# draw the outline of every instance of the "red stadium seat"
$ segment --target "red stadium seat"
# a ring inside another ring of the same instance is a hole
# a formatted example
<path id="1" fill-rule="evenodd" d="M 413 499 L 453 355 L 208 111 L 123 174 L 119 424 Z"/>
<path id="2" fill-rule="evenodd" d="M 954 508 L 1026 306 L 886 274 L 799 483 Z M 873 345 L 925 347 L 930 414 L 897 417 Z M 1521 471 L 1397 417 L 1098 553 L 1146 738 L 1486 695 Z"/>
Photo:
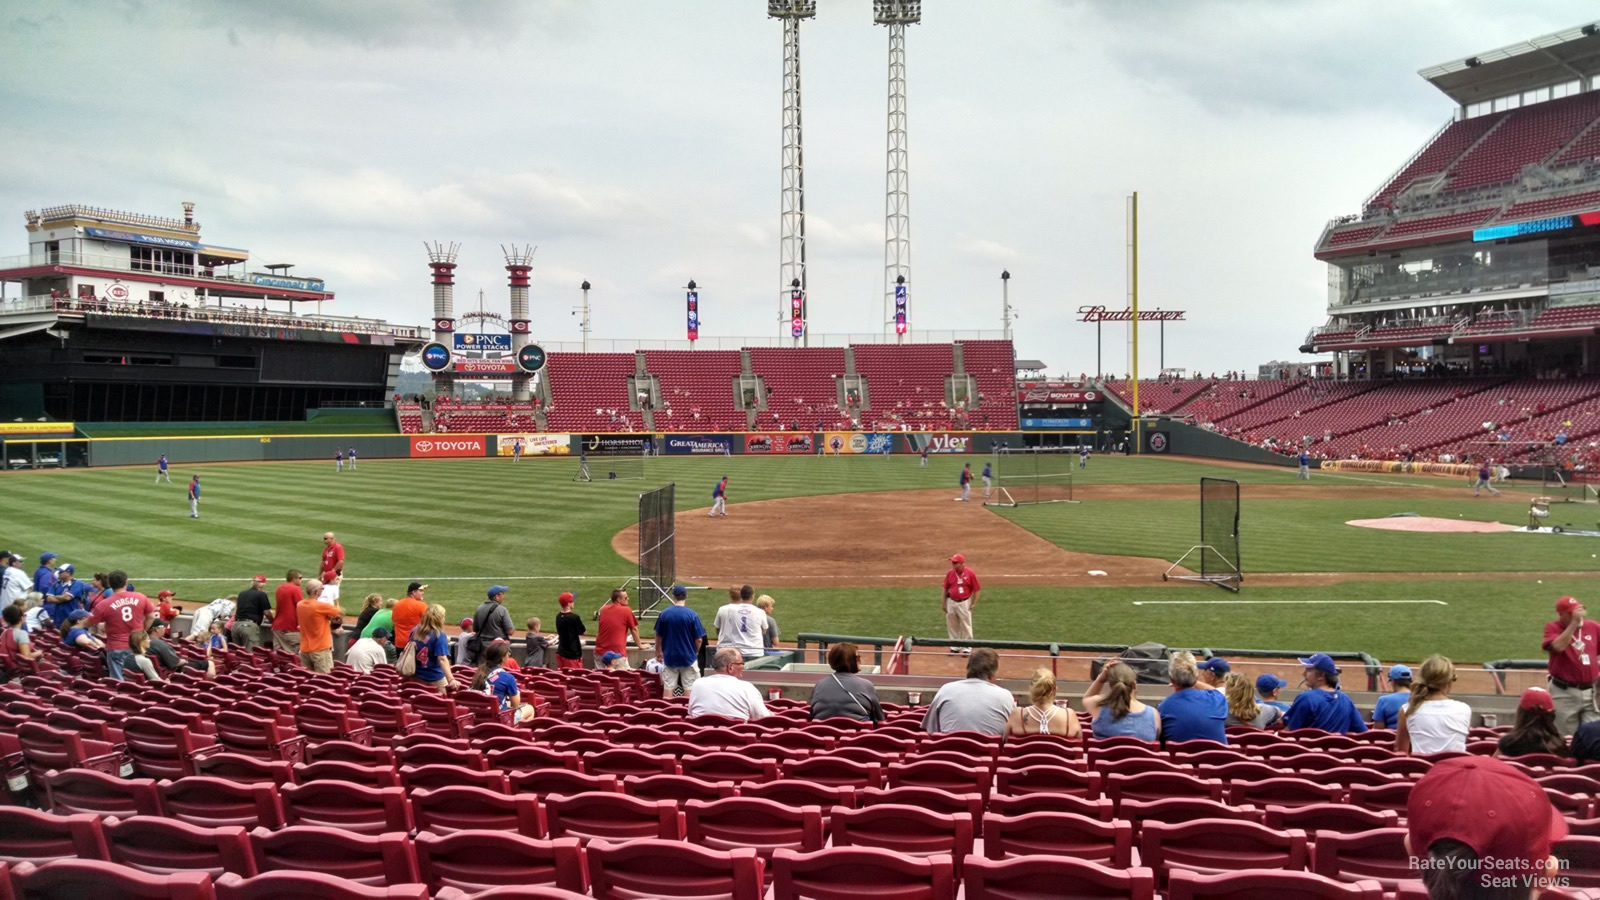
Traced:
<path id="1" fill-rule="evenodd" d="M 313 741 L 334 740 L 346 740 L 360 745 L 371 746 L 374 739 L 374 728 L 347 709 L 335 709 L 315 703 L 307 702 L 295 706 L 295 721 L 298 732 Z"/>
<path id="2" fill-rule="evenodd" d="M 1103 821 L 1111 821 L 1115 816 L 1115 808 L 1110 799 L 1104 797 L 1093 800 L 1068 794 L 1035 793 L 1013 796 L 996 794 L 989 799 L 988 813 L 1015 816 L 1039 811 L 1068 812 Z"/>
<path id="3" fill-rule="evenodd" d="M 1580 836 L 1570 836 L 1553 844 L 1550 853 L 1563 863 L 1556 875 L 1566 885 L 1579 888 L 1600 888 L 1600 837 Z"/>
<path id="4" fill-rule="evenodd" d="M 212 900 L 216 897 L 211 877 L 203 872 L 186 871 L 163 875 L 156 875 L 101 860 L 69 859 L 36 866 L 27 862 L 11 868 L 9 888 L 17 900 L 55 900 L 59 898 L 95 898 L 99 900 Z"/>
<path id="5" fill-rule="evenodd" d="M 1141 828 L 1140 848 L 1142 864 L 1155 870 L 1159 879 L 1164 883 L 1170 870 L 1187 869 L 1209 874 L 1247 869 L 1277 869 L 1304 870 L 1308 857 L 1306 832 L 1296 829 L 1276 830 L 1254 823 L 1236 820 L 1202 819 L 1179 824 L 1146 821 Z"/>
<path id="6" fill-rule="evenodd" d="M 1165 758 L 1150 757 L 1140 758 L 1135 757 L 1113 762 L 1102 762 L 1098 764 L 1099 769 L 1107 776 L 1114 774 L 1133 775 L 1156 772 L 1161 773 L 1172 773 L 1184 775 L 1194 775 L 1194 770 L 1190 767 Z"/>
<path id="7" fill-rule="evenodd" d="M 762 900 L 764 865 L 756 850 L 749 848 L 715 850 L 674 841 L 642 839 L 615 844 L 595 840 L 586 849 L 593 895 L 597 900 L 634 900 L 638 898 L 727 898 L 731 900 Z"/>
<path id="8" fill-rule="evenodd" d="M 264 760 L 229 752 L 207 752 L 193 756 L 193 762 L 196 774 L 222 778 L 240 783 L 268 783 L 279 785 L 294 783 L 294 778 L 291 763 Z"/>
<path id="9" fill-rule="evenodd" d="M 352 763 L 365 766 L 383 766 L 392 768 L 395 764 L 395 758 L 392 750 L 388 747 L 368 747 L 344 741 L 326 741 L 310 746 L 305 757 L 307 762 L 337 761 Z"/>
<path id="10" fill-rule="evenodd" d="M 712 801 L 689 800 L 684 805 L 686 839 L 692 844 L 718 850 L 728 850 L 743 847 L 753 848 L 765 859 L 770 859 L 774 850 L 782 848 L 808 853 L 823 848 L 826 834 L 820 807 L 812 806 L 790 807 L 769 800 L 738 797 Z"/>
<path id="11" fill-rule="evenodd" d="M 1338 785 L 1323 785 L 1301 778 L 1280 777 L 1257 781 L 1235 782 L 1228 785 L 1228 801 L 1235 805 L 1250 803 L 1261 806 L 1271 805 L 1292 806 L 1343 802 L 1346 796 L 1346 790 Z"/>
<path id="12" fill-rule="evenodd" d="M 453 739 L 464 739 L 468 728 L 475 722 L 473 712 L 459 708 L 453 700 L 434 693 L 418 693 L 409 698 L 409 704 L 412 710 L 425 724 L 427 732 Z"/>
<path id="13" fill-rule="evenodd" d="M 1402 815 L 1405 813 L 1413 782 L 1404 780 L 1379 786 L 1357 784 L 1349 786 L 1349 804 L 1372 810 L 1390 810 Z"/>
<path id="14" fill-rule="evenodd" d="M 1101 796 L 1102 788 L 1101 775 L 1097 772 L 1090 772 L 1059 766 L 1031 766 L 1024 769 L 1000 768 L 995 771 L 995 792 L 1011 796 L 1030 793 L 1069 794 L 1095 800 Z"/>
<path id="15" fill-rule="evenodd" d="M 277 788 L 270 784 L 242 784 L 207 776 L 193 776 L 173 781 L 158 782 L 163 807 L 167 816 L 199 826 L 214 827 L 230 825 L 248 828 L 262 827 L 275 828 L 284 825 L 284 815 Z"/>
<path id="16" fill-rule="evenodd" d="M 584 895 L 589 891 L 588 862 L 576 839 L 535 840 L 518 835 L 484 830 L 474 830 L 442 835 L 424 831 L 415 838 L 415 845 L 422 881 L 434 890 L 455 889 L 473 893 L 501 886 L 547 885 Z"/>
<path id="17" fill-rule="evenodd" d="M 720 782 L 708 781 L 683 775 L 658 774 L 650 776 L 629 776 L 623 779 L 623 793 L 646 800 L 667 800 L 680 803 L 689 800 L 713 801 L 741 794 L 739 785 L 724 781 Z"/>
<path id="18" fill-rule="evenodd" d="M 1197 797 L 1218 801 L 1223 801 L 1224 784 L 1214 779 L 1204 779 L 1189 775 L 1165 772 L 1148 772 L 1135 775 L 1112 774 L 1106 779 L 1105 788 L 1106 793 L 1120 811 L 1120 804 L 1125 800 L 1152 800 L 1173 797 Z"/>
<path id="19" fill-rule="evenodd" d="M 876 847 L 914 856 L 951 855 L 957 878 L 960 873 L 960 863 L 974 848 L 974 833 L 971 818 L 965 814 L 938 814 L 915 807 L 896 804 L 883 804 L 854 810 L 836 809 L 832 811 L 830 824 L 833 846 L 853 846 Z"/>
<path id="20" fill-rule="evenodd" d="M 751 758 L 736 752 L 715 752 L 702 755 L 682 758 L 679 763 L 683 775 L 711 781 L 740 782 L 762 782 L 776 780 L 778 776 L 778 764 L 771 760 Z"/>
<path id="21" fill-rule="evenodd" d="M 616 792 L 620 790 L 619 779 L 610 775 L 587 775 L 567 769 L 543 769 L 539 770 L 514 771 L 509 774 L 508 781 L 513 792 L 531 792 L 542 796 L 554 794 L 571 795 L 592 792 Z"/>
<path id="22" fill-rule="evenodd" d="M 78 733 L 50 727 L 38 722 L 26 721 L 16 729 L 16 738 L 31 781 L 38 782 L 49 770 L 63 770 L 71 768 L 86 768 L 116 776 L 132 775 L 132 767 L 123 751 L 107 743 L 85 739 Z"/>
<path id="23" fill-rule="evenodd" d="M 47 773 L 42 780 L 45 791 L 45 807 L 58 814 L 86 813 L 103 816 L 159 816 L 163 814 L 159 792 L 154 779 L 124 779 L 87 769 L 70 769 Z"/>
<path id="24" fill-rule="evenodd" d="M 107 847 L 100 817 L 88 814 L 58 815 L 36 810 L 13 806 L 0 806 L 0 835 L 4 835 L 4 840 L 0 840 L 0 863 L 46 863 L 54 860 L 78 858 L 103 860 L 107 858 Z"/>
<path id="25" fill-rule="evenodd" d="M 614 748 L 586 756 L 583 761 L 586 773 L 593 775 L 611 775 L 621 778 L 631 775 L 641 776 L 655 774 L 680 774 L 676 759 L 670 756 L 651 754 L 629 748 Z"/>
<path id="26" fill-rule="evenodd" d="M 860 793 L 851 787 L 818 784 L 810 781 L 780 779 L 776 781 L 754 784 L 739 785 L 738 796 L 770 800 L 788 806 L 816 805 L 821 809 L 825 822 L 833 807 L 838 806 L 853 808 L 857 806 Z"/>
<path id="27" fill-rule="evenodd" d="M 984 798 L 977 793 L 957 794 L 935 788 L 915 786 L 904 786 L 890 789 L 865 789 L 857 793 L 857 806 L 863 808 L 876 805 L 895 804 L 914 806 L 936 813 L 964 813 L 971 816 L 975 833 L 982 827 L 984 808 Z"/>
<path id="28" fill-rule="evenodd" d="M 1347 804 L 1314 804 L 1295 807 L 1266 806 L 1263 822 L 1268 828 L 1279 829 L 1299 828 L 1308 832 L 1324 832 L 1350 834 L 1399 826 L 1399 814 L 1393 810 L 1360 806 L 1353 803 Z"/>
<path id="29" fill-rule="evenodd" d="M 1062 896 L 1066 884 L 1079 896 L 1101 898 L 1125 898 L 1129 900 L 1155 900 L 1155 877 L 1151 870 L 1143 867 L 1114 869 L 1089 861 L 1057 856 L 1025 856 L 1002 860 L 974 857 L 967 859 L 963 875 L 964 896 L 969 900 L 1040 900 Z"/>
<path id="30" fill-rule="evenodd" d="M 985 818 L 982 831 L 984 856 L 991 859 L 1002 859 L 1015 856 L 1040 855 L 1066 856 L 1105 864 L 1114 868 L 1126 868 L 1132 865 L 1133 827 L 1127 820 L 1105 822 L 1070 813 L 1036 812 L 1018 816 L 990 815 Z"/>
<path id="31" fill-rule="evenodd" d="M 226 710 L 216 714 L 217 742 L 230 751 L 260 759 L 285 761 L 292 764 L 303 761 L 307 741 L 305 737 L 271 719 L 263 719 L 244 711 Z"/>
<path id="32" fill-rule="evenodd" d="M 138 816 L 126 819 L 109 818 L 103 824 L 109 853 L 104 860 L 158 875 L 182 871 L 202 871 L 214 878 L 229 872 L 247 877 L 257 873 L 249 836 L 244 829 L 237 826 L 206 828 L 156 816 Z"/>
<path id="33" fill-rule="evenodd" d="M 1412 857 L 1405 845 L 1406 828 L 1391 827 L 1354 833 L 1341 833 L 1319 829 L 1313 835 L 1312 872 L 1337 880 L 1349 882 L 1367 880 L 1380 882 L 1385 890 L 1394 890 L 1400 882 L 1417 879 L 1420 873 L 1412 864 Z"/>
<path id="34" fill-rule="evenodd" d="M 306 783 L 325 780 L 336 780 L 378 788 L 400 786 L 399 773 L 390 765 L 366 765 L 336 760 L 323 760 L 318 762 L 296 764 L 293 769 L 295 783 Z"/>
<path id="35" fill-rule="evenodd" d="M 548 768 L 565 768 L 577 772 L 582 770 L 579 754 L 573 753 L 563 753 L 543 746 L 530 745 L 515 748 L 488 752 L 487 763 L 491 768 L 511 772 Z"/>
<path id="36" fill-rule="evenodd" d="M 403 833 L 363 834 L 338 829 L 313 826 L 292 826 L 278 830 L 256 829 L 250 835 L 255 868 L 258 872 L 311 870 L 367 886 L 420 883 L 417 859 L 410 840 Z"/>
<path id="37" fill-rule="evenodd" d="M 302 871 L 292 872 L 267 872 L 250 879 L 242 879 L 235 875 L 224 875 L 216 881 L 216 900 L 301 900 L 312 896 L 320 900 L 428 900 L 427 887 L 421 884 L 406 884 L 375 886 L 348 883 L 334 876 L 319 872 Z"/>
<path id="38" fill-rule="evenodd" d="M 280 790 L 286 824 L 317 826 L 347 830 L 362 834 L 379 834 L 396 831 L 409 833 L 414 827 L 409 803 L 403 788 L 372 788 L 340 781 L 324 780 L 306 784 L 286 786 Z"/>
<path id="39" fill-rule="evenodd" d="M 899 900 L 955 900 L 956 882 L 951 858 L 947 855 L 915 857 L 877 848 L 836 846 L 811 853 L 780 850 L 774 853 L 772 899 L 778 900 L 860 900 L 864 897 L 884 897 Z"/>
<path id="40" fill-rule="evenodd" d="M 1220 765 L 1200 765 L 1195 767 L 1195 774 L 1202 778 L 1220 780 L 1226 782 L 1238 780 L 1261 780 L 1283 776 L 1287 773 L 1281 766 L 1253 760 L 1232 762 Z"/>
<path id="41" fill-rule="evenodd" d="M 411 801 L 417 828 L 442 834 L 465 830 L 496 830 L 538 839 L 546 837 L 547 829 L 543 812 L 534 796 L 506 794 L 503 788 L 495 790 L 472 786 L 449 786 L 428 790 L 411 789 Z"/>
<path id="42" fill-rule="evenodd" d="M 884 784 L 883 766 L 877 763 L 856 762 L 830 755 L 826 756 L 815 756 L 796 762 L 785 762 L 780 765 L 781 778 L 809 781 L 825 785 L 855 788 L 881 788 Z"/>
<path id="43" fill-rule="evenodd" d="M 411 766 L 415 767 L 437 765 L 464 767 L 484 771 L 488 769 L 487 761 L 482 751 L 469 746 L 465 740 L 449 741 L 432 735 L 432 740 L 418 741 L 402 747 L 400 740 L 416 741 L 416 735 L 408 738 L 397 740 L 393 750 L 396 762 L 400 767 Z"/>
<path id="44" fill-rule="evenodd" d="M 501 793 L 508 792 L 508 783 L 505 773 L 498 770 L 478 770 L 457 765 L 441 764 L 431 764 L 418 766 L 404 765 L 398 771 L 401 784 L 408 791 L 455 786 L 473 786 Z"/>
<path id="45" fill-rule="evenodd" d="M 943 761 L 925 761 L 921 762 L 902 762 L 889 766 L 885 774 L 890 787 L 909 786 L 933 787 L 957 793 L 979 793 L 987 798 L 991 789 L 992 772 L 990 768 L 974 764 L 965 766 Z M 957 869 L 961 863 L 956 860 Z"/>
<path id="46" fill-rule="evenodd" d="M 575 837 L 585 842 L 595 839 L 618 841 L 648 838 L 667 840 L 682 840 L 684 833 L 683 815 L 675 803 L 668 801 L 647 801 L 620 794 L 588 793 L 571 796 L 548 796 L 543 799 L 550 837 Z"/>
<path id="47" fill-rule="evenodd" d="M 420 716 L 400 704 L 397 698 L 391 700 L 369 700 L 361 702 L 358 706 L 359 715 L 366 724 L 374 729 L 374 741 L 384 741 L 394 738 L 425 731 L 428 725 Z"/>
<path id="48" fill-rule="evenodd" d="M 1257 898 L 1295 897 L 1307 900 L 1382 900 L 1384 893 L 1381 885 L 1372 881 L 1345 883 L 1306 872 L 1259 870 L 1203 875 L 1188 871 L 1174 871 L 1166 896 L 1167 900 L 1199 900 L 1204 897 L 1231 900 L 1253 900 Z"/>

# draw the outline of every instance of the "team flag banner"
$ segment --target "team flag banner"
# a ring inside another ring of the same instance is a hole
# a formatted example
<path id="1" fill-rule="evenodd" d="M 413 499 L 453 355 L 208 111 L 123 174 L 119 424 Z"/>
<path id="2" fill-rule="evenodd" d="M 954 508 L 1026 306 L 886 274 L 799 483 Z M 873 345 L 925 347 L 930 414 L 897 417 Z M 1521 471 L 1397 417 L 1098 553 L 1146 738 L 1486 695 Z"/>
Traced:
<path id="1" fill-rule="evenodd" d="M 570 436 L 566 434 L 514 434 L 497 436 L 497 455 L 502 456 L 514 456 L 514 448 L 520 444 L 522 448 L 522 454 L 526 456 L 549 455 L 568 455 L 570 451 Z"/>

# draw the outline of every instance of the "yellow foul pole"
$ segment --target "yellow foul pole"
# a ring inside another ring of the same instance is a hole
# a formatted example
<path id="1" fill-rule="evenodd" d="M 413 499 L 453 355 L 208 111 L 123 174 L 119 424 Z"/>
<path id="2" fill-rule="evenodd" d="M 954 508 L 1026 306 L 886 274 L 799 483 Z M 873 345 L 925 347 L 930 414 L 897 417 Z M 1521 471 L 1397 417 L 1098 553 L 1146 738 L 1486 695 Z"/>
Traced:
<path id="1" fill-rule="evenodd" d="M 1130 253 L 1130 273 L 1132 328 L 1133 430 L 1132 437 L 1134 454 L 1142 452 L 1142 445 L 1140 429 L 1139 370 L 1139 352 L 1138 227 L 1138 194 L 1136 190 L 1131 196 L 1130 213 L 1131 246 Z"/>

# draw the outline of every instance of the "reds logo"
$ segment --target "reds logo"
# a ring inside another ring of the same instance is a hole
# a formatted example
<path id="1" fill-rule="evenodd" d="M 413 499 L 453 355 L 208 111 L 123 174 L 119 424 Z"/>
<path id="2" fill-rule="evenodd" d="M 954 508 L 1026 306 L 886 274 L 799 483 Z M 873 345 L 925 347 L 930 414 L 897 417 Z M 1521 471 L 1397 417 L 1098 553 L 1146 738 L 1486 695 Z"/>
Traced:
<path id="1" fill-rule="evenodd" d="M 454 320 L 447 318 L 440 318 L 435 320 L 434 326 L 434 330 L 440 332 L 452 332 L 454 328 Z"/>
<path id="2" fill-rule="evenodd" d="M 1163 453 L 1167 451 L 1168 447 L 1168 438 L 1166 433 L 1162 432 L 1152 432 L 1149 438 L 1149 447 L 1152 452 L 1157 453 Z"/>

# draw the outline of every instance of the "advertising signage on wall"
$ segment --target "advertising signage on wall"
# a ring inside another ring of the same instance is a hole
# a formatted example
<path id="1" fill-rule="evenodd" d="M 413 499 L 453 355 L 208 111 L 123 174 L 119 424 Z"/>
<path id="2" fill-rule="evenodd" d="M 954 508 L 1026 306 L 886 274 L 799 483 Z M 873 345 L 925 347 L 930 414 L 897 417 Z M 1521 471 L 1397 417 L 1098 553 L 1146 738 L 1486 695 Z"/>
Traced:
<path id="1" fill-rule="evenodd" d="M 586 453 L 638 453 L 642 455 L 648 442 L 653 442 L 652 435 L 618 434 L 585 434 L 574 436 L 576 447 Z"/>
<path id="2" fill-rule="evenodd" d="M 481 435 L 428 435 L 411 437 L 410 456 L 414 458 L 478 457 L 486 455 L 485 437 Z"/>
<path id="3" fill-rule="evenodd" d="M 459 359 L 454 362 L 453 371 L 460 373 L 497 374 L 511 374 L 516 372 L 517 367 L 515 359 L 507 358 L 492 360 Z"/>
<path id="4" fill-rule="evenodd" d="M 1560 216 L 1524 222 L 1480 228 L 1473 231 L 1473 242 L 1488 241 L 1568 229 L 1575 226 L 1576 220 L 1571 216 Z"/>
<path id="5" fill-rule="evenodd" d="M 503 434 L 497 436 L 497 455 L 502 456 L 513 456 L 515 446 L 521 445 L 523 455 L 567 455 L 570 451 L 569 434 L 556 434 L 540 433 L 538 434 Z"/>
<path id="6" fill-rule="evenodd" d="M 669 455 L 711 455 L 722 456 L 731 454 L 733 443 L 736 436 L 728 434 L 717 435 L 705 434 L 679 434 L 669 433 L 664 436 L 664 452 Z"/>
<path id="7" fill-rule="evenodd" d="M 113 241 L 197 250 L 202 249 L 202 245 L 195 241 L 142 234 L 96 227 L 84 227 L 84 232 L 86 236 Z"/>
<path id="8" fill-rule="evenodd" d="M 454 333 L 454 341 L 455 349 L 459 351 L 475 350 L 480 351 L 497 351 L 508 352 L 512 349 L 511 334 L 479 333 Z"/>
<path id="9" fill-rule="evenodd" d="M 931 454 L 966 453 L 971 451 L 972 435 L 967 433 L 952 433 L 932 432 L 930 433 L 910 433 L 905 435 L 905 440 L 913 452 L 920 452 L 925 446 Z"/>
<path id="10" fill-rule="evenodd" d="M 814 449 L 813 435 L 808 433 L 788 433 L 745 434 L 744 438 L 746 454 L 811 454 Z"/>
<path id="11" fill-rule="evenodd" d="M 1018 402 L 1026 404 L 1031 403 L 1086 403 L 1103 401 L 1104 395 L 1101 391 L 1080 389 L 1038 386 L 1021 388 L 1018 392 Z"/>
<path id="12" fill-rule="evenodd" d="M 1093 428 L 1093 420 L 1088 418 L 1044 418 L 1026 417 L 1021 420 L 1021 426 L 1024 430 L 1075 429 L 1088 429 Z"/>

